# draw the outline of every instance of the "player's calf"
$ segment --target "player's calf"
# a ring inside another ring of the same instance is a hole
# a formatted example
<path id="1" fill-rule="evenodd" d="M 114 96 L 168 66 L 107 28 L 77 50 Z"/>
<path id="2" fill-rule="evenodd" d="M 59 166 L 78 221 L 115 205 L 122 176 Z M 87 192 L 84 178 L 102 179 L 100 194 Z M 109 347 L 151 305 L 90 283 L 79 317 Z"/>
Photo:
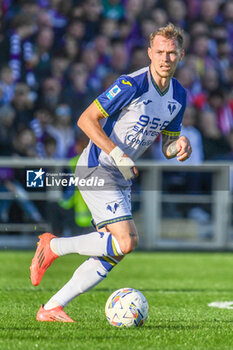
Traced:
<path id="1" fill-rule="evenodd" d="M 124 220 L 126 221 L 117 222 L 112 224 L 108 224 L 106 227 L 107 229 L 111 234 L 117 241 L 120 249 L 123 255 L 127 254 L 134 250 L 137 247 L 138 243 L 138 235 L 137 230 L 135 224 L 133 220 Z"/>
<path id="2" fill-rule="evenodd" d="M 137 247 L 139 239 L 137 233 L 128 233 L 130 234 L 124 234 L 119 236 L 121 237 L 117 237 L 118 242 L 121 250 L 124 255 L 129 253 L 131 252 Z"/>

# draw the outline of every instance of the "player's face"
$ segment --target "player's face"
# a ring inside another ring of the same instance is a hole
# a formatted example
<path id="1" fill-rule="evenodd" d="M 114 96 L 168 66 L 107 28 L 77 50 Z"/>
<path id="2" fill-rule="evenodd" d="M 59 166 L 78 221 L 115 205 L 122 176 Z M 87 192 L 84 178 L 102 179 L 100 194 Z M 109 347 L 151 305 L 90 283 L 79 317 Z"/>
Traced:
<path id="1" fill-rule="evenodd" d="M 178 45 L 177 41 L 174 39 L 168 39 L 160 35 L 156 35 L 150 48 L 148 48 L 148 53 L 151 63 L 152 74 L 160 78 L 171 78 L 173 75 L 180 60 L 183 58 L 184 52 Z"/>

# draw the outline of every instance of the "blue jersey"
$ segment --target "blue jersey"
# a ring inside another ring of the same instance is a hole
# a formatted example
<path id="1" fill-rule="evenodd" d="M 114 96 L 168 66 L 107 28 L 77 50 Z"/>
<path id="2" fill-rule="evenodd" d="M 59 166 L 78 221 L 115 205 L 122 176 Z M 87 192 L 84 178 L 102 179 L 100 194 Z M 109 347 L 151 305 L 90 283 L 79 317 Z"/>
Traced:
<path id="1" fill-rule="evenodd" d="M 98 97 L 94 102 L 105 118 L 101 120 L 102 127 L 109 138 L 127 154 L 130 158 L 134 160 L 138 159 L 154 141 L 160 133 L 173 136 L 179 136 L 184 112 L 186 105 L 186 91 L 176 79 L 172 78 L 167 89 L 162 92 L 157 85 L 152 76 L 149 67 L 145 67 L 131 74 L 121 76 L 114 82 L 112 86 Z M 111 157 L 99 148 L 90 140 L 89 144 L 82 154 L 80 158 L 79 164 L 88 166 L 88 168 L 99 167 L 105 167 L 113 169 L 121 177 L 120 173 Z"/>

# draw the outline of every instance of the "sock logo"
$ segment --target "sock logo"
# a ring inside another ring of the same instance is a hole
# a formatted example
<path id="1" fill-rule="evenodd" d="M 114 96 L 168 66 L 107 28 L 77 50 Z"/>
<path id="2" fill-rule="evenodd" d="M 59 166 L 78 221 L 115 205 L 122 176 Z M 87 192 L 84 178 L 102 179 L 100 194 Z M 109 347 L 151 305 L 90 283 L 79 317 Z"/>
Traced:
<path id="1" fill-rule="evenodd" d="M 114 203 L 113 205 L 108 204 L 107 206 L 107 210 L 111 211 L 114 215 L 115 214 L 117 210 L 117 209 L 119 206 L 119 204 L 118 203 Z"/>
<path id="2" fill-rule="evenodd" d="M 105 278 L 107 277 L 107 274 L 103 275 L 104 274 L 101 274 L 98 270 L 97 273 L 100 277 Z"/>

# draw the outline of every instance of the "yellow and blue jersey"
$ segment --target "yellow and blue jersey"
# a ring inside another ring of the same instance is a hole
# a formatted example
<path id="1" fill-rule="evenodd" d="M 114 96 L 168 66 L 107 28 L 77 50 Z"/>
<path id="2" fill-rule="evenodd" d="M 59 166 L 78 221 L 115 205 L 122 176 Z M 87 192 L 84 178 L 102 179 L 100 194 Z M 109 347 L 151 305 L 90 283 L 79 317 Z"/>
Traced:
<path id="1" fill-rule="evenodd" d="M 167 89 L 162 92 L 154 81 L 150 71 L 150 67 L 145 67 L 131 74 L 121 76 L 104 92 L 94 101 L 96 105 L 105 118 L 101 120 L 102 127 L 109 138 L 127 154 L 134 161 L 139 158 L 154 141 L 160 133 L 170 135 L 179 136 L 181 129 L 182 120 L 186 104 L 186 91 L 176 79 L 172 78 Z M 80 158 L 80 164 L 86 165 L 90 168 L 102 166 L 110 168 L 122 178 L 121 174 L 116 167 L 112 158 L 90 141 Z"/>

